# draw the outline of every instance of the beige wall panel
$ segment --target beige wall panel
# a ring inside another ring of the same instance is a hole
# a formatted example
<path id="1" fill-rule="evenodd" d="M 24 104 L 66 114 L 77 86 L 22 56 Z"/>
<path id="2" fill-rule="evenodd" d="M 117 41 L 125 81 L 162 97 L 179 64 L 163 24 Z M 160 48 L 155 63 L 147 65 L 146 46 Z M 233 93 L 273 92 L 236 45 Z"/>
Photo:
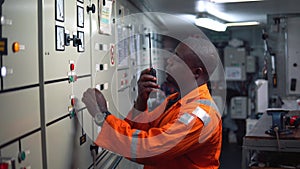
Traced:
<path id="1" fill-rule="evenodd" d="M 48 84 L 45 87 L 45 111 L 46 123 L 47 123 L 58 118 L 67 114 L 68 112 L 68 108 L 71 104 L 71 100 L 70 96 L 72 95 L 72 84 L 68 83 L 67 81 L 63 81 L 58 83 Z"/>
<path id="2" fill-rule="evenodd" d="M 81 127 L 76 119 L 65 118 L 65 119 L 58 122 L 48 127 L 46 131 L 47 153 L 48 169 L 57 169 L 61 168 L 65 169 L 82 168 L 86 168 L 92 164 L 92 159 L 89 147 L 92 142 L 87 137 L 87 141 L 80 147 L 79 140 L 81 133 Z"/>
<path id="3" fill-rule="evenodd" d="M 76 108 L 79 109 L 85 107 L 84 103 L 81 101 L 83 94 L 87 89 L 91 87 L 91 78 L 89 77 L 85 77 L 87 78 L 81 78 L 77 80 L 77 81 L 73 83 L 72 92 L 75 97 L 76 101 Z"/>
<path id="4" fill-rule="evenodd" d="M 0 145 L 17 137 L 21 135 L 36 129 L 40 127 L 39 98 L 39 93 L 38 88 L 30 88 L 32 89 L 21 90 L 23 91 L 12 92 L 0 94 L 0 105 L 1 109 L 0 112 L 1 116 L 0 129 L 1 130 L 0 135 Z"/>
<path id="5" fill-rule="evenodd" d="M 42 168 L 42 159 L 41 140 L 41 136 L 40 132 L 37 132 L 23 139 L 21 139 L 21 147 L 22 147 L 21 151 L 24 151 L 26 155 L 25 159 L 19 163 L 18 160 L 18 156 L 20 151 L 19 148 L 19 142 L 16 142 L 6 147 L 1 150 L 1 155 L 4 157 L 11 157 L 15 158 L 16 162 L 16 168 L 27 167 L 25 168 L 31 167 L 32 169 L 41 168 Z"/>
<path id="6" fill-rule="evenodd" d="M 37 19 L 37 0 L 9 0 L 5 1 L 2 7 L 2 14 L 11 24 L 6 24 L 2 26 L 2 36 L 8 38 L 8 55 L 3 57 L 3 66 L 5 66 L 7 70 L 7 74 L 3 81 L 4 87 L 2 88 L 6 89 L 24 86 L 38 83 L 38 48 Z M 21 51 L 14 53 L 12 50 L 12 44 L 15 42 L 19 42 Z"/>

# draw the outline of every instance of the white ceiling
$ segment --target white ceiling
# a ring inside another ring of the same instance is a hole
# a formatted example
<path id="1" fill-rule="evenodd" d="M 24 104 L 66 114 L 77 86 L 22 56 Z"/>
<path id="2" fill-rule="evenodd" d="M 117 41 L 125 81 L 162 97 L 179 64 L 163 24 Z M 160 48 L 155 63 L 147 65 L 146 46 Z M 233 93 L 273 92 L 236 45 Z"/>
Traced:
<path id="1" fill-rule="evenodd" d="M 300 14 L 300 0 L 268 0 L 251 2 L 235 3 L 222 3 L 224 4 L 211 3 L 206 0 L 210 4 L 210 8 L 217 9 L 213 12 L 216 16 L 229 22 L 248 21 L 258 21 L 262 23 L 266 23 L 267 14 Z M 188 15 L 191 17 L 195 17 L 199 11 L 196 9 L 197 1 L 198 0 L 146 0 L 148 9 L 149 7 L 154 12 L 162 12 L 171 14 L 182 15 Z"/>

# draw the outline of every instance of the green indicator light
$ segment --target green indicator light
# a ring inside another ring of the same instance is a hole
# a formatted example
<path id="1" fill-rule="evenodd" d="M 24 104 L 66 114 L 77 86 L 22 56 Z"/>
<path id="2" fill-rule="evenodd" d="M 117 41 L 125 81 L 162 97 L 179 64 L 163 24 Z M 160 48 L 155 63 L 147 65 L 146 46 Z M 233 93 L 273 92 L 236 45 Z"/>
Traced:
<path id="1" fill-rule="evenodd" d="M 19 153 L 18 158 L 19 162 L 24 161 L 26 159 L 26 155 L 25 151 L 23 151 Z"/>
<path id="2" fill-rule="evenodd" d="M 70 118 L 71 118 L 75 117 L 76 113 L 74 107 L 73 110 L 70 111 Z"/>
<path id="3" fill-rule="evenodd" d="M 74 80 L 73 76 L 70 76 L 69 79 L 70 82 L 74 82 Z"/>
<path id="4" fill-rule="evenodd" d="M 22 161 L 25 160 L 26 156 L 26 153 L 24 151 L 21 153 L 21 157 Z"/>

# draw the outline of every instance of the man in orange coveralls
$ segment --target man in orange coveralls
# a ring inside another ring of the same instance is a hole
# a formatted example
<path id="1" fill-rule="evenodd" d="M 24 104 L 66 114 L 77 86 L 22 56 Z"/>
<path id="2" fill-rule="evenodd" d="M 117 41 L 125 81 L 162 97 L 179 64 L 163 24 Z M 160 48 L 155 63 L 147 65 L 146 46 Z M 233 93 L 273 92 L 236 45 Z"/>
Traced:
<path id="1" fill-rule="evenodd" d="M 164 102 L 151 112 L 148 112 L 147 101 L 150 93 L 159 89 L 159 85 L 156 82 L 157 78 L 150 74 L 150 69 L 142 70 L 138 83 L 138 96 L 133 108 L 124 120 L 118 118 L 108 112 L 105 99 L 101 92 L 96 89 L 88 89 L 83 95 L 82 101 L 85 103 L 89 112 L 95 119 L 96 124 L 101 125 L 101 130 L 94 144 L 122 155 L 130 160 L 144 165 L 144 169 L 215 169 L 219 168 L 219 159 L 221 148 L 222 130 L 221 116 L 211 96 L 206 83 L 218 64 L 218 54 L 215 48 L 208 39 L 200 38 L 194 38 L 190 37 L 180 43 L 175 50 L 175 54 L 167 60 L 166 72 L 168 73 L 167 81 L 174 84 L 177 88 L 178 92 L 167 97 Z"/>

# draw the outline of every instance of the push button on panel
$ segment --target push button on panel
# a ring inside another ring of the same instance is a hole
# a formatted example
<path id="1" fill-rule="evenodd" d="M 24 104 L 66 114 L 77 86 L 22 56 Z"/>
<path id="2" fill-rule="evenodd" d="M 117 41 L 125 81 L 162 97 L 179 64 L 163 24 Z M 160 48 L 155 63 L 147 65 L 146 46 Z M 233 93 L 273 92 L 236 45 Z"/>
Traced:
<path id="1" fill-rule="evenodd" d="M 74 97 L 73 99 L 72 97 L 71 101 L 71 105 L 74 106 L 76 102 Z"/>
<path id="2" fill-rule="evenodd" d="M 31 166 L 27 166 L 26 167 L 22 167 L 19 169 L 31 169 Z"/>
<path id="3" fill-rule="evenodd" d="M 24 161 L 26 158 L 26 154 L 23 150 L 22 152 L 20 152 L 18 157 L 19 159 L 19 161 Z"/>
<path id="4" fill-rule="evenodd" d="M 12 49 L 14 53 L 16 53 L 20 51 L 21 50 L 25 50 L 25 46 L 20 44 L 19 42 L 14 42 L 12 45 Z"/>
<path id="5" fill-rule="evenodd" d="M 13 47 L 13 52 L 19 52 L 20 50 L 20 44 L 18 42 L 14 42 L 13 45 L 12 49 Z"/>
<path id="6" fill-rule="evenodd" d="M 69 83 L 74 82 L 77 80 L 76 76 L 69 76 Z"/>
<path id="7" fill-rule="evenodd" d="M 72 118 L 76 116 L 76 112 L 74 107 L 72 106 L 68 106 L 68 110 L 70 118 Z"/>
<path id="8" fill-rule="evenodd" d="M 76 82 L 78 78 L 75 72 L 72 71 L 68 73 L 68 79 L 69 83 L 71 83 Z"/>
<path id="9" fill-rule="evenodd" d="M 7 163 L 0 163 L 0 169 L 9 169 L 9 164 Z"/>
<path id="10" fill-rule="evenodd" d="M 70 69 L 72 71 L 76 70 L 75 69 L 75 62 L 72 60 L 69 61 Z"/>
<path id="11" fill-rule="evenodd" d="M 21 162 L 25 160 L 26 158 L 30 153 L 30 152 L 28 149 L 27 151 L 23 151 L 19 152 L 18 157 L 19 162 Z"/>
<path id="12" fill-rule="evenodd" d="M 1 68 L 1 76 L 4 77 L 7 75 L 7 70 L 5 66 L 4 66 L 2 67 Z"/>
<path id="13" fill-rule="evenodd" d="M 75 66 L 74 63 L 71 63 L 70 66 L 70 70 L 73 71 L 75 70 Z"/>

